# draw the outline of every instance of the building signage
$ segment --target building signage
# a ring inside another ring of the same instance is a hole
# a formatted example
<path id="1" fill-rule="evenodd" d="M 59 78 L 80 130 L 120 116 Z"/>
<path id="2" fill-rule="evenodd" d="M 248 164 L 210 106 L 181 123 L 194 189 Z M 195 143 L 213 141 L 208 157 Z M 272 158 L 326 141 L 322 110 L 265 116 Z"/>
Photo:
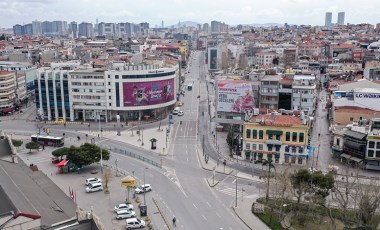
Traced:
<path id="1" fill-rule="evenodd" d="M 380 98 L 380 94 L 366 93 L 356 93 L 355 96 L 357 98 L 375 98 L 379 99 Z"/>
<path id="2" fill-rule="evenodd" d="M 144 82 L 123 82 L 123 94 L 124 98 L 123 102 L 125 107 L 134 106 L 139 106 L 154 105 L 169 102 L 174 100 L 174 79 L 167 80 L 156 81 Z"/>
<path id="3" fill-rule="evenodd" d="M 254 109 L 255 104 L 253 96 L 252 87 L 250 82 L 230 80 L 217 80 L 218 96 L 218 102 L 217 111 L 223 112 L 244 113 L 250 112 Z"/>

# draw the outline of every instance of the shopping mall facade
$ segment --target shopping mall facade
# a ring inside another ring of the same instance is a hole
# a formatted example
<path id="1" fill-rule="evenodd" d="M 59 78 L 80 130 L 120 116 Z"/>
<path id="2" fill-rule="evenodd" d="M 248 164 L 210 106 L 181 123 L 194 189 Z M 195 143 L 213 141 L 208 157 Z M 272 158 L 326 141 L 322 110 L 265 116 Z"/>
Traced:
<path id="1" fill-rule="evenodd" d="M 41 115 L 47 120 L 55 120 L 64 119 L 67 121 L 96 121 L 99 117 L 103 121 L 116 121 L 116 115 L 120 115 L 121 121 L 126 121 L 146 119 L 150 119 L 165 116 L 175 105 L 177 98 L 179 85 L 177 68 L 162 68 L 157 65 L 149 65 L 131 66 L 120 64 L 111 68 L 103 69 L 79 67 L 69 68 L 71 67 L 42 68 L 38 69 L 37 79 L 35 81 L 36 106 Z"/>

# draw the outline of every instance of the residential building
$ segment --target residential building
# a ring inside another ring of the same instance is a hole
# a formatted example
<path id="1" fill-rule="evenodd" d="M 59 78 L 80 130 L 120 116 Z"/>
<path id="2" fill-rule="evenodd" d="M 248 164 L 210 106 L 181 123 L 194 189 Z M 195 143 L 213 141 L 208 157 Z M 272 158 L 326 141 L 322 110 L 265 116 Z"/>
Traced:
<path id="1" fill-rule="evenodd" d="M 279 94 L 279 82 L 281 78 L 281 76 L 274 73 L 266 73 L 272 75 L 267 75 L 263 76 L 260 82 L 261 82 L 260 89 L 260 93 L 259 108 L 262 108 L 272 110 L 276 110 L 280 108 L 278 108 Z"/>
<path id="2" fill-rule="evenodd" d="M 116 27 L 114 23 L 106 23 L 102 22 L 98 24 L 98 35 L 101 36 L 114 36 L 116 33 Z"/>
<path id="3" fill-rule="evenodd" d="M 29 35 L 33 35 L 33 26 L 30 22 L 29 24 L 25 24 L 24 27 L 24 34 Z"/>
<path id="4" fill-rule="evenodd" d="M 344 25 L 345 23 L 344 24 L 345 20 L 345 12 L 340 12 L 338 13 L 338 17 L 337 24 L 340 25 Z"/>
<path id="5" fill-rule="evenodd" d="M 272 67 L 273 65 L 273 61 L 277 56 L 278 55 L 274 52 L 260 52 L 255 54 L 255 64 L 259 66 L 263 66 Z"/>
<path id="6" fill-rule="evenodd" d="M 302 75 L 295 75 L 293 80 L 292 87 L 293 94 L 292 95 L 292 109 L 295 110 L 304 111 L 306 115 L 307 114 L 313 114 L 316 106 L 316 77 L 314 76 Z"/>
<path id="7" fill-rule="evenodd" d="M 366 152 L 365 157 L 366 169 L 375 170 L 380 170 L 380 118 L 374 118 L 370 120 L 369 129 L 367 137 L 367 141 Z"/>
<path id="8" fill-rule="evenodd" d="M 278 91 L 279 93 L 278 108 L 281 109 L 288 110 L 292 110 L 292 90 L 293 76 L 290 74 L 285 74 L 285 76 L 280 79 L 279 83 L 279 87 Z"/>
<path id="9" fill-rule="evenodd" d="M 308 154 L 308 137 L 309 127 L 298 117 L 287 115 L 278 115 L 274 114 L 256 116 L 249 122 L 245 122 L 243 128 L 244 132 L 243 137 L 243 151 L 245 154 L 246 159 L 250 159 L 255 161 L 272 160 L 274 163 L 279 164 L 306 165 Z"/>
<path id="10" fill-rule="evenodd" d="M 204 23 L 202 29 L 203 31 L 207 36 L 210 32 L 210 27 L 208 23 Z"/>
<path id="11" fill-rule="evenodd" d="M 32 27 L 33 35 L 42 35 L 42 23 L 39 21 L 33 21 L 32 23 Z"/>
<path id="12" fill-rule="evenodd" d="M 14 106 L 16 98 L 16 73 L 13 71 L 0 71 L 0 80 L 1 84 L 0 89 L 0 111 L 1 113 L 5 113 L 13 111 Z"/>
<path id="13" fill-rule="evenodd" d="M 13 33 L 16 35 L 24 35 L 24 27 L 21 25 L 17 24 L 13 26 Z"/>
<path id="14" fill-rule="evenodd" d="M 73 21 L 69 24 L 69 31 L 72 38 L 78 38 L 78 26 L 77 22 Z"/>
<path id="15" fill-rule="evenodd" d="M 332 26 L 332 12 L 326 12 L 325 17 L 325 27 L 331 28 Z"/>
<path id="16" fill-rule="evenodd" d="M 42 23 L 42 34 L 49 34 L 53 33 L 53 23 L 49 21 L 45 21 L 43 22 Z"/>
<path id="17" fill-rule="evenodd" d="M 92 23 L 83 22 L 79 24 L 78 29 L 78 37 L 85 37 L 90 38 L 94 37 L 94 29 Z"/>

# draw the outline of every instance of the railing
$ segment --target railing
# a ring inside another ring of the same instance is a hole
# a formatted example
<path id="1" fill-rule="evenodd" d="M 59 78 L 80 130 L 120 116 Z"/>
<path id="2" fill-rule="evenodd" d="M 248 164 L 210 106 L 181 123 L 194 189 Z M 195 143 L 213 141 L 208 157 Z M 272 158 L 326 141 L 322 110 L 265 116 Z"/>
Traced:
<path id="1" fill-rule="evenodd" d="M 139 160 L 146 162 L 161 169 L 162 168 L 162 164 L 160 163 L 158 163 L 152 160 L 135 153 L 125 150 L 113 147 L 108 147 L 107 149 L 113 152 L 114 152 L 126 155 L 127 156 L 132 157 Z"/>

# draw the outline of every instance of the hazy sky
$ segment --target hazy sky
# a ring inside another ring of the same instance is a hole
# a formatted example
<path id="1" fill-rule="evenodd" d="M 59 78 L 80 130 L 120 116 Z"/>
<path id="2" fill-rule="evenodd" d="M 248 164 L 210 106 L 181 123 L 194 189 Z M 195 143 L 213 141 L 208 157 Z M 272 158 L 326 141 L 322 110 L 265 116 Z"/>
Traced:
<path id="1" fill-rule="evenodd" d="M 176 24 L 180 21 L 192 21 L 203 23 L 213 20 L 221 21 L 231 25 L 274 22 L 279 23 L 323 25 L 325 12 L 329 11 L 333 12 L 333 22 L 337 21 L 337 13 L 343 10 L 346 14 L 345 23 L 369 23 L 373 24 L 380 23 L 380 0 L 274 0 L 270 1 L 266 0 L 133 0 L 15 0 L 0 0 L 0 27 L 10 27 L 15 24 L 29 23 L 33 20 L 48 21 L 56 20 L 75 21 L 80 22 L 85 21 L 95 23 L 96 17 L 101 22 L 149 22 L 151 27 L 161 24 L 163 19 L 165 26 Z"/>

